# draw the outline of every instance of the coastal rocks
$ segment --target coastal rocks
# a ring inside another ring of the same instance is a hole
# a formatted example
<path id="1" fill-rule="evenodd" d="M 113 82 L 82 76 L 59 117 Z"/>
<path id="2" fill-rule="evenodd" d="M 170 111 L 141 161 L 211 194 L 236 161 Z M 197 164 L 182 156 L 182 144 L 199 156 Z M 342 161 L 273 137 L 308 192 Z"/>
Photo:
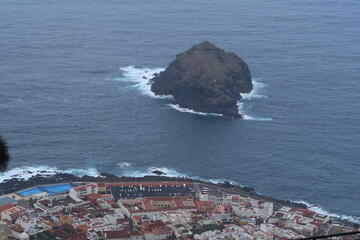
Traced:
<path id="1" fill-rule="evenodd" d="M 175 60 L 169 64 L 165 71 L 151 79 L 152 84 L 151 89 L 156 95 L 172 95 L 176 104 L 181 107 L 191 109 L 198 112 L 223 114 L 223 116 L 233 118 L 242 118 L 238 111 L 237 102 L 242 99 L 240 93 L 249 93 L 253 88 L 251 78 L 251 74 L 247 65 L 242 59 L 232 52 L 227 52 L 208 42 L 206 41 L 196 45 L 186 51 L 177 55 Z"/>
<path id="2" fill-rule="evenodd" d="M 159 176 L 165 175 L 167 174 L 159 170 L 153 170 L 155 171 L 150 172 Z"/>
<path id="3" fill-rule="evenodd" d="M 38 174 L 32 177 L 27 180 L 15 178 L 0 182 L 0 194 L 9 194 L 29 188 L 37 186 L 60 183 L 72 183 L 76 184 L 90 182 L 106 182 L 110 183 L 115 182 L 163 182 L 170 181 L 187 182 L 200 184 L 214 190 L 221 191 L 234 194 L 238 194 L 244 197 L 250 197 L 255 199 L 259 199 L 275 203 L 273 207 L 279 208 L 283 206 L 288 206 L 298 208 L 308 208 L 304 204 L 281 200 L 257 194 L 252 187 L 239 186 L 235 184 L 225 181 L 225 182 L 216 184 L 188 178 L 174 178 L 161 175 L 140 177 L 121 177 L 105 173 L 101 173 L 99 177 L 89 176 L 84 176 L 80 177 L 65 173 L 57 173 L 53 176 Z M 163 172 L 159 170 L 153 170 L 156 171 Z"/>

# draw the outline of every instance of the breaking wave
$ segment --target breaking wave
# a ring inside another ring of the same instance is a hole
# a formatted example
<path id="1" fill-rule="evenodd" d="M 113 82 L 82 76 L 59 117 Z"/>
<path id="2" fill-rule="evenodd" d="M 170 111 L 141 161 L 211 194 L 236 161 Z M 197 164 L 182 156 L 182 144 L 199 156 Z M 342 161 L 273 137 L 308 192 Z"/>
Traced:
<path id="1" fill-rule="evenodd" d="M 101 173 L 95 168 L 76 169 L 74 168 L 62 170 L 57 168 L 44 165 L 44 166 L 33 167 L 29 166 L 22 167 L 12 168 L 5 172 L 0 174 L 0 183 L 11 179 L 28 180 L 33 177 L 36 176 L 50 177 L 57 174 L 64 173 L 71 174 L 76 176 L 81 177 L 86 175 L 96 177 L 100 177 Z M 229 180 L 223 179 L 206 179 L 199 177 L 186 175 L 188 174 L 181 173 L 173 169 L 164 167 L 150 167 L 143 170 L 134 168 L 130 163 L 125 162 L 117 164 L 121 170 L 117 176 L 135 177 L 152 176 L 156 176 L 158 175 L 152 172 L 157 170 L 163 172 L 164 174 L 163 176 L 171 177 L 184 178 L 190 178 L 199 180 L 204 181 L 208 181 L 214 183 L 220 183 L 226 181 L 234 184 L 238 184 L 234 182 Z"/>
<path id="2" fill-rule="evenodd" d="M 75 168 L 65 170 L 61 170 L 55 167 L 45 166 L 40 166 L 36 167 L 24 166 L 26 167 L 21 167 L 9 169 L 9 170 L 3 173 L 0 173 L 0 183 L 4 182 L 4 181 L 13 179 L 26 180 L 30 179 L 31 177 L 38 176 L 43 176 L 47 177 L 52 176 L 59 173 L 66 173 L 78 176 L 82 176 L 87 175 L 96 177 L 101 175 L 100 174 L 95 168 L 79 169 L 73 169 Z"/>
<path id="3" fill-rule="evenodd" d="M 86 175 L 96 177 L 102 176 L 96 168 L 78 169 L 73 168 L 64 170 L 61 170 L 55 167 L 46 166 L 42 166 L 34 167 L 27 166 L 23 167 L 13 168 L 3 173 L 0 173 L 0 183 L 11 179 L 28 180 L 32 177 L 37 176 L 51 177 L 52 176 L 59 173 L 66 173 L 74 175 L 80 177 Z M 132 177 L 157 176 L 157 174 L 153 171 L 160 171 L 165 174 L 162 176 L 181 178 L 189 178 L 204 181 L 210 182 L 216 184 L 225 182 L 225 181 L 235 185 L 241 186 L 239 183 L 225 179 L 206 179 L 196 176 L 190 176 L 187 174 L 176 171 L 175 169 L 163 167 L 150 167 L 142 170 L 133 168 L 130 163 L 125 162 L 117 165 L 122 169 L 121 176 Z M 305 201 L 293 201 L 293 202 L 305 204 L 309 209 L 321 214 L 323 214 L 360 224 L 360 217 L 356 216 L 339 215 L 337 214 L 331 213 L 317 205 L 311 204 Z"/>
<path id="4" fill-rule="evenodd" d="M 305 204 L 308 208 L 309 209 L 320 214 L 328 215 L 329 216 L 338 218 L 360 224 L 360 217 L 356 216 L 339 215 L 337 214 L 331 213 L 324 209 L 318 205 L 311 204 L 305 201 L 293 201 L 297 203 Z"/>
<path id="5" fill-rule="evenodd" d="M 180 112 L 190 113 L 204 116 L 222 116 L 222 114 L 213 113 L 209 113 L 197 112 L 191 109 L 185 108 L 183 108 L 176 104 L 169 104 L 167 105 L 174 109 Z"/>
<path id="6" fill-rule="evenodd" d="M 253 84 L 253 90 L 249 93 L 240 93 L 243 98 L 242 100 L 237 102 L 238 108 L 238 113 L 242 115 L 244 120 L 259 121 L 270 121 L 274 120 L 271 118 L 265 117 L 267 118 L 261 117 L 255 117 L 248 115 L 246 109 L 245 104 L 251 100 L 252 99 L 268 98 L 266 97 L 268 96 L 261 94 L 262 89 L 268 86 L 258 81 L 258 79 L 254 79 L 252 80 Z"/>
<path id="7" fill-rule="evenodd" d="M 127 168 L 131 166 L 131 163 L 125 162 L 120 163 L 116 164 L 121 168 Z"/>
<path id="8" fill-rule="evenodd" d="M 257 98 L 267 98 L 267 96 L 262 94 L 260 94 L 261 90 L 262 89 L 266 87 L 267 87 L 267 85 L 262 83 L 258 81 L 260 79 L 252 79 L 253 86 L 253 90 L 249 93 L 241 93 L 241 95 L 245 100 L 249 100 Z"/>
<path id="9" fill-rule="evenodd" d="M 159 175 L 153 172 L 155 171 L 159 171 L 165 174 L 161 175 L 163 176 L 179 178 L 189 178 L 203 181 L 210 182 L 216 184 L 225 182 L 225 181 L 235 185 L 240 185 L 236 182 L 225 179 L 206 179 L 196 176 L 190 176 L 187 174 L 182 173 L 175 170 L 171 168 L 161 167 L 150 167 L 144 170 L 142 170 L 136 169 L 124 171 L 123 176 L 132 177 L 156 176 L 158 176 Z"/>
<path id="10" fill-rule="evenodd" d="M 254 117 L 247 114 L 246 115 L 246 111 L 244 109 L 244 103 L 239 101 L 237 104 L 239 113 L 242 115 L 244 120 L 261 121 L 271 121 L 274 119 L 270 118 Z"/>
<path id="11" fill-rule="evenodd" d="M 120 69 L 122 72 L 122 76 L 120 77 L 109 79 L 112 80 L 126 82 L 134 83 L 133 87 L 139 89 L 142 94 L 155 98 L 165 99 L 166 98 L 172 98 L 172 96 L 156 96 L 151 90 L 151 84 L 149 84 L 149 80 L 155 77 L 155 75 L 160 73 L 160 72 L 166 70 L 163 68 L 149 68 L 133 66 L 128 66 L 126 67 L 121 67 Z"/>
<path id="12" fill-rule="evenodd" d="M 166 96 L 156 96 L 151 90 L 151 85 L 148 81 L 161 72 L 165 70 L 164 68 L 151 68 L 132 66 L 120 67 L 121 72 L 122 70 L 122 76 L 115 78 L 109 79 L 111 80 L 134 83 L 130 86 L 136 88 L 143 94 L 154 98 L 165 99 L 172 99 L 172 95 Z M 263 121 L 272 121 L 272 118 L 267 118 L 255 117 L 249 116 L 243 106 L 246 102 L 252 99 L 262 98 L 266 98 L 266 95 L 261 94 L 261 90 L 268 85 L 262 83 L 257 80 L 259 79 L 253 79 L 253 90 L 249 93 L 245 94 L 243 93 L 241 94 L 243 98 L 242 100 L 238 102 L 238 112 L 244 116 L 244 120 Z M 171 104 L 171 103 L 167 105 L 178 111 L 187 113 L 196 114 L 204 116 L 211 116 L 222 117 L 222 114 L 210 113 L 197 112 L 191 109 L 183 108 L 176 104 Z"/>

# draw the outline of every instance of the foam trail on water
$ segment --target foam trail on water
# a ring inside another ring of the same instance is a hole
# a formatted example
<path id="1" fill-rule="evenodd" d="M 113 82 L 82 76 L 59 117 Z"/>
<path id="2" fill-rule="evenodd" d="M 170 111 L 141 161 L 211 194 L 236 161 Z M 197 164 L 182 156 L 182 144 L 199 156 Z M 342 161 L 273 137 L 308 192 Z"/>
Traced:
<path id="1" fill-rule="evenodd" d="M 241 96 L 246 100 L 251 100 L 253 98 L 267 98 L 267 96 L 265 95 L 260 94 L 261 89 L 262 89 L 268 86 L 267 85 L 257 81 L 258 80 L 252 79 L 253 86 L 253 90 L 249 93 L 241 93 Z"/>
<path id="2" fill-rule="evenodd" d="M 85 175 L 97 177 L 101 176 L 96 168 L 78 169 L 73 168 L 69 169 L 61 170 L 55 167 L 45 166 L 33 167 L 29 166 L 13 168 L 3 173 L 0 173 L 0 183 L 4 182 L 4 181 L 13 179 L 26 180 L 30 179 L 32 177 L 39 175 L 46 177 L 50 177 L 56 174 L 62 173 L 66 173 L 81 177 Z M 242 186 L 234 181 L 230 181 L 226 179 L 206 179 L 196 176 L 190 176 L 186 174 L 176 171 L 175 169 L 163 167 L 150 167 L 144 170 L 131 169 L 131 164 L 125 162 L 117 165 L 120 167 L 125 164 L 128 164 L 124 170 L 122 175 L 129 177 L 158 176 L 152 172 L 157 170 L 163 172 L 167 177 L 188 178 L 215 183 L 215 184 L 222 183 L 226 181 L 232 184 Z M 360 217 L 356 216 L 350 216 L 334 214 L 329 212 L 317 205 L 314 205 L 304 201 L 293 201 L 295 202 L 305 204 L 309 209 L 321 214 L 323 214 L 338 218 L 339 218 L 360 224 Z"/>
<path id="3" fill-rule="evenodd" d="M 129 87 L 134 87 L 140 90 L 143 94 L 154 98 L 165 99 L 173 99 L 172 95 L 166 96 L 156 96 L 151 90 L 151 83 L 148 81 L 156 76 L 155 75 L 165 70 L 164 68 L 151 68 L 130 66 L 126 66 L 119 69 L 123 72 L 121 77 L 112 78 L 111 80 L 126 82 L 134 83 L 135 84 Z M 238 102 L 238 108 L 239 114 L 243 115 L 244 120 L 261 121 L 272 121 L 272 118 L 262 118 L 249 116 L 245 111 L 243 107 L 243 103 L 249 100 L 259 98 L 265 98 L 268 96 L 260 94 L 261 90 L 262 89 L 267 86 L 256 79 L 252 79 L 253 85 L 253 90 L 249 93 L 243 93 L 241 94 L 243 98 L 242 100 Z M 176 104 L 167 104 L 172 108 L 178 111 L 206 116 L 222 116 L 222 114 L 210 113 L 197 112 L 191 109 L 183 108 Z"/>
<path id="4" fill-rule="evenodd" d="M 241 114 L 242 115 L 244 120 L 257 121 L 271 121 L 274 119 L 270 118 L 255 117 L 249 116 L 249 115 L 245 113 L 244 107 L 244 103 L 240 101 L 238 102 L 237 102 L 239 114 Z"/>
<path id="5" fill-rule="evenodd" d="M 356 223 L 360 224 L 360 217 L 356 216 L 339 215 L 337 214 L 331 213 L 317 205 L 311 204 L 305 201 L 292 201 L 298 203 L 305 204 L 308 208 L 309 209 L 320 214 L 328 215 L 329 216 L 338 218 L 350 221 Z"/>
<path id="6" fill-rule="evenodd" d="M 131 163 L 125 162 L 120 163 L 116 164 L 121 168 L 127 168 L 131 166 Z"/>
<path id="7" fill-rule="evenodd" d="M 222 114 L 213 113 L 209 113 L 197 112 L 191 109 L 185 108 L 183 108 L 176 104 L 169 104 L 167 105 L 174 109 L 181 112 L 189 113 L 205 116 L 222 116 Z"/>
<path id="8" fill-rule="evenodd" d="M 167 98 L 172 98 L 172 96 L 156 96 L 151 90 L 151 84 L 149 84 L 149 80 L 155 77 L 155 74 L 159 74 L 160 72 L 166 70 L 163 68 L 146 68 L 131 66 L 127 66 L 125 67 L 121 67 L 120 70 L 124 72 L 123 73 L 121 77 L 113 78 L 110 80 L 115 80 L 119 81 L 136 83 L 132 86 L 140 90 L 143 94 L 151 97 L 164 99 Z"/>
<path id="9" fill-rule="evenodd" d="M 0 173 L 0 183 L 1 183 L 7 180 L 16 179 L 23 180 L 27 180 L 37 175 L 48 177 L 61 173 L 66 173 L 78 176 L 82 176 L 87 175 L 96 177 L 101 175 L 100 174 L 95 168 L 79 169 L 73 169 L 61 170 L 55 167 L 45 166 L 32 167 L 30 166 L 26 166 L 24 167 L 19 167 L 10 169 L 4 173 Z"/>
<path id="10" fill-rule="evenodd" d="M 242 115 L 244 120 L 257 121 L 270 121 L 274 120 L 272 118 L 254 117 L 247 114 L 244 105 L 245 103 L 252 99 L 265 98 L 268 96 L 260 94 L 261 90 L 262 89 L 266 87 L 267 85 L 260 82 L 256 79 L 252 79 L 253 86 L 253 90 L 249 93 L 241 93 L 241 95 L 243 98 L 243 99 L 237 102 L 238 110 L 239 114 L 241 114 Z"/>
<path id="11" fill-rule="evenodd" d="M 3 173 L 0 173 L 0 183 L 7 180 L 14 179 L 22 179 L 27 180 L 36 175 L 40 174 L 44 176 L 51 176 L 61 172 L 55 168 L 53 168 L 46 166 L 33 167 L 27 166 L 29 167 L 21 167 L 9 169 L 9 170 Z"/>
<path id="12" fill-rule="evenodd" d="M 156 174 L 152 172 L 155 171 L 160 171 L 164 173 L 163 177 L 164 176 L 168 177 L 183 178 L 188 178 L 209 182 L 211 182 L 215 184 L 222 183 L 226 181 L 232 184 L 241 186 L 237 183 L 226 179 L 205 179 L 200 177 L 194 176 L 190 176 L 187 174 L 181 173 L 173 169 L 164 167 L 151 167 L 144 170 L 140 170 L 136 169 L 132 170 L 124 171 L 123 175 L 129 177 L 134 177 L 155 176 L 159 176 Z"/>
<path id="13" fill-rule="evenodd" d="M 57 174 L 64 173 L 71 174 L 76 176 L 81 177 L 86 175 L 96 177 L 100 177 L 100 173 L 96 168 L 92 168 L 78 169 L 74 168 L 62 170 L 55 167 L 48 166 L 44 165 L 44 166 L 33 167 L 29 166 L 19 167 L 10 169 L 4 173 L 0 173 L 0 183 L 5 182 L 3 181 L 14 179 L 25 180 L 29 180 L 30 178 L 38 175 L 46 177 L 50 177 Z M 191 178 L 200 180 L 205 181 L 209 181 L 215 183 L 220 183 L 226 181 L 236 184 L 237 183 L 224 179 L 206 179 L 195 176 L 190 176 L 186 174 L 182 173 L 170 168 L 162 167 L 150 167 L 144 170 L 138 170 L 132 168 L 130 163 L 123 162 L 125 163 L 116 164 L 123 169 L 123 173 L 120 175 L 131 177 L 157 176 L 153 171 L 158 170 L 166 174 L 164 176 L 172 177 L 187 178 Z"/>
<path id="14" fill-rule="evenodd" d="M 74 175 L 80 177 L 87 175 L 88 176 L 99 177 L 100 175 L 100 174 L 96 168 L 90 168 L 86 169 L 70 169 L 62 171 L 62 172 Z"/>

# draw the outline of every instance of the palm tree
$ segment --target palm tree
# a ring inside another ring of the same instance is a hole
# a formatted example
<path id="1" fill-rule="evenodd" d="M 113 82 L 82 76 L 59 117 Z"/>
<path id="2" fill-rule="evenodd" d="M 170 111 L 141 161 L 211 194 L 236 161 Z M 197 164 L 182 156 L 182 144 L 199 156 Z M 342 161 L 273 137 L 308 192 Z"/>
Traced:
<path id="1" fill-rule="evenodd" d="M 10 159 L 9 153 L 8 152 L 8 148 L 6 143 L 5 140 L 2 139 L 0 135 L 0 172 L 4 172 L 6 170 L 8 163 Z"/>

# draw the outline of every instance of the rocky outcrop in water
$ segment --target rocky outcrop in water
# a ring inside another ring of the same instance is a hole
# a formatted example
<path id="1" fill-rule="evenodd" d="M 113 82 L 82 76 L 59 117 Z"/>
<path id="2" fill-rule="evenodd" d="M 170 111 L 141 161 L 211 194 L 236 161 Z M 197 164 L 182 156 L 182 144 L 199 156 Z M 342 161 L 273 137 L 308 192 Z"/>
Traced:
<path id="1" fill-rule="evenodd" d="M 250 71 L 246 63 L 234 53 L 225 51 L 210 43 L 205 41 L 196 45 L 186 51 L 177 55 L 175 60 L 169 64 L 165 71 L 151 79 L 152 84 L 151 89 L 156 95 L 172 95 L 175 101 L 180 107 L 191 109 L 198 112 L 213 113 L 221 114 L 226 117 L 235 118 L 242 118 L 238 111 L 237 102 L 242 99 L 240 93 L 249 93 L 253 88 Z"/>

